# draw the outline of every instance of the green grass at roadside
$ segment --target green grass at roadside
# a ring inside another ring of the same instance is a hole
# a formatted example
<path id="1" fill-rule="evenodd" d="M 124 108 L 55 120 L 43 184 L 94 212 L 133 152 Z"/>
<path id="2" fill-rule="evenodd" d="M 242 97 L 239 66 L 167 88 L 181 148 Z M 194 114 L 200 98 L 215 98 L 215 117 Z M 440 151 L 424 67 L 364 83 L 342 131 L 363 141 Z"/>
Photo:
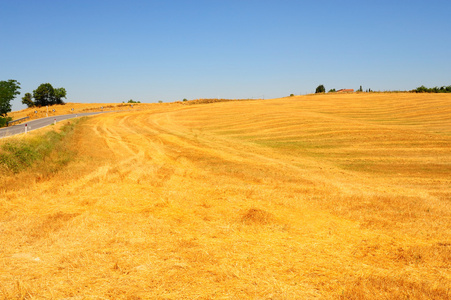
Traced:
<path id="1" fill-rule="evenodd" d="M 5 142 L 0 144 L 0 173 L 18 173 L 34 166 L 38 166 L 40 171 L 44 173 L 54 173 L 61 167 L 68 163 L 73 155 L 73 151 L 66 146 L 66 142 L 72 134 L 76 126 L 82 119 L 77 119 L 61 127 L 59 131 L 54 130 L 29 138 L 22 137 L 9 139 Z"/>

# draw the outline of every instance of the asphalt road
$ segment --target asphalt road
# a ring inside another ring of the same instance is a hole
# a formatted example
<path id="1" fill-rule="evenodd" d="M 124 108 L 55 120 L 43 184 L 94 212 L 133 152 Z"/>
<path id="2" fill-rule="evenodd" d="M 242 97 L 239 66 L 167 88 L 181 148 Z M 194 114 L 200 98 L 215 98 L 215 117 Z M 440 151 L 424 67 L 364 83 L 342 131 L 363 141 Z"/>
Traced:
<path id="1" fill-rule="evenodd" d="M 25 132 L 25 126 L 27 126 L 27 131 L 35 130 L 49 125 L 53 124 L 56 118 L 56 122 L 61 121 L 67 119 L 83 116 L 96 115 L 94 114 L 108 113 L 106 112 L 92 112 L 88 113 L 81 113 L 75 114 L 61 115 L 49 117 L 28 121 L 21 124 L 15 125 L 0 129 L 0 138 L 1 138 L 18 134 Z"/>

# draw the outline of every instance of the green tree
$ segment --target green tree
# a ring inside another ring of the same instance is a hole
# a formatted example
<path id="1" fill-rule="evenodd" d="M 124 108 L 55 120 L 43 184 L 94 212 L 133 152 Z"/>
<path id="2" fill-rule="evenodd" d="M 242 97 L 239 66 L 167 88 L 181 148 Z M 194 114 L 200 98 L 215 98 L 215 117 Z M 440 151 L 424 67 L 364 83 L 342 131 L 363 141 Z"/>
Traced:
<path id="1" fill-rule="evenodd" d="M 419 87 L 415 90 L 417 93 L 421 93 L 428 92 L 428 88 L 427 88 L 423 85 Z"/>
<path id="2" fill-rule="evenodd" d="M 46 84 L 41 84 L 37 89 L 33 91 L 33 98 L 36 100 L 34 101 L 36 106 L 42 106 L 58 104 L 65 104 L 62 98 L 66 98 L 66 90 L 63 88 L 53 88 L 53 86 L 49 83 L 44 83 Z"/>
<path id="3" fill-rule="evenodd" d="M 62 88 L 58 88 L 54 89 L 55 95 L 55 104 L 65 104 L 63 100 L 61 99 L 63 98 L 67 99 L 66 96 L 67 93 L 65 89 L 65 88 L 60 87 Z"/>
<path id="4" fill-rule="evenodd" d="M 336 92 L 336 89 L 331 89 L 327 92 L 331 93 L 332 92 Z"/>
<path id="5" fill-rule="evenodd" d="M 325 93 L 326 89 L 325 89 L 324 85 L 319 85 L 316 89 L 315 93 Z"/>
<path id="6" fill-rule="evenodd" d="M 11 80 L 5 81 L 0 81 L 0 116 L 5 117 L 6 117 L 7 113 L 11 112 L 11 102 L 16 96 L 17 95 L 21 93 L 19 91 L 20 87 L 20 83 L 15 80 Z"/>
<path id="7" fill-rule="evenodd" d="M 444 86 L 440 87 L 428 88 L 423 85 L 421 86 L 416 88 L 416 89 L 411 91 L 411 92 L 422 93 L 450 93 L 451 91 L 451 86 Z"/>
<path id="8" fill-rule="evenodd" d="M 55 93 L 54 89 L 50 83 L 44 83 L 46 84 L 41 84 L 37 89 L 33 91 L 33 97 L 35 101 L 36 106 L 43 106 L 50 105 L 54 104 Z"/>
<path id="9" fill-rule="evenodd" d="M 24 97 L 22 97 L 22 104 L 28 105 L 26 106 L 28 107 L 34 107 L 35 105 L 34 100 L 33 102 L 31 93 L 25 93 Z"/>

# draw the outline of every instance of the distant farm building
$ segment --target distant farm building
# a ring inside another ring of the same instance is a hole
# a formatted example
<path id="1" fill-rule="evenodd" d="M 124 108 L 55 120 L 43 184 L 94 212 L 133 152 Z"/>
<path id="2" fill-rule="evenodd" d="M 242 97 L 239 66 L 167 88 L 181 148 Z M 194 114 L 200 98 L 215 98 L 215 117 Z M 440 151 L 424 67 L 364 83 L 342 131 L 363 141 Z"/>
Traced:
<path id="1" fill-rule="evenodd" d="M 343 92 L 341 93 L 346 92 L 354 92 L 354 89 L 339 89 L 341 90 L 337 90 L 337 92 Z"/>

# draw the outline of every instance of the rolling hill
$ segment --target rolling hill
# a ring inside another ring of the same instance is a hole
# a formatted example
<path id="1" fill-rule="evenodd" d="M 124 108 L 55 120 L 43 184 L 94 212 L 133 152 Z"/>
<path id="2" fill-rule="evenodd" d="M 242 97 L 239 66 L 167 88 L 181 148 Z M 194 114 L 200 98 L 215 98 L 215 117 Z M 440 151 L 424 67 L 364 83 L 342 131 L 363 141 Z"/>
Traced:
<path id="1" fill-rule="evenodd" d="M 72 154 L 65 164 L 54 164 L 59 156 L 54 152 L 38 164 L 16 174 L 4 170 L 0 178 L 0 297 L 19 299 L 246 299 L 449 299 L 451 293 L 451 94 L 363 93 L 313 95 L 254 101 L 239 101 L 186 105 L 182 103 L 141 105 L 140 109 L 100 115 L 80 120 L 64 141 L 64 150 Z M 34 132 L 26 136 L 4 139 L 0 143 L 30 139 L 44 133 Z M 56 126 L 43 131 L 60 131 Z"/>

